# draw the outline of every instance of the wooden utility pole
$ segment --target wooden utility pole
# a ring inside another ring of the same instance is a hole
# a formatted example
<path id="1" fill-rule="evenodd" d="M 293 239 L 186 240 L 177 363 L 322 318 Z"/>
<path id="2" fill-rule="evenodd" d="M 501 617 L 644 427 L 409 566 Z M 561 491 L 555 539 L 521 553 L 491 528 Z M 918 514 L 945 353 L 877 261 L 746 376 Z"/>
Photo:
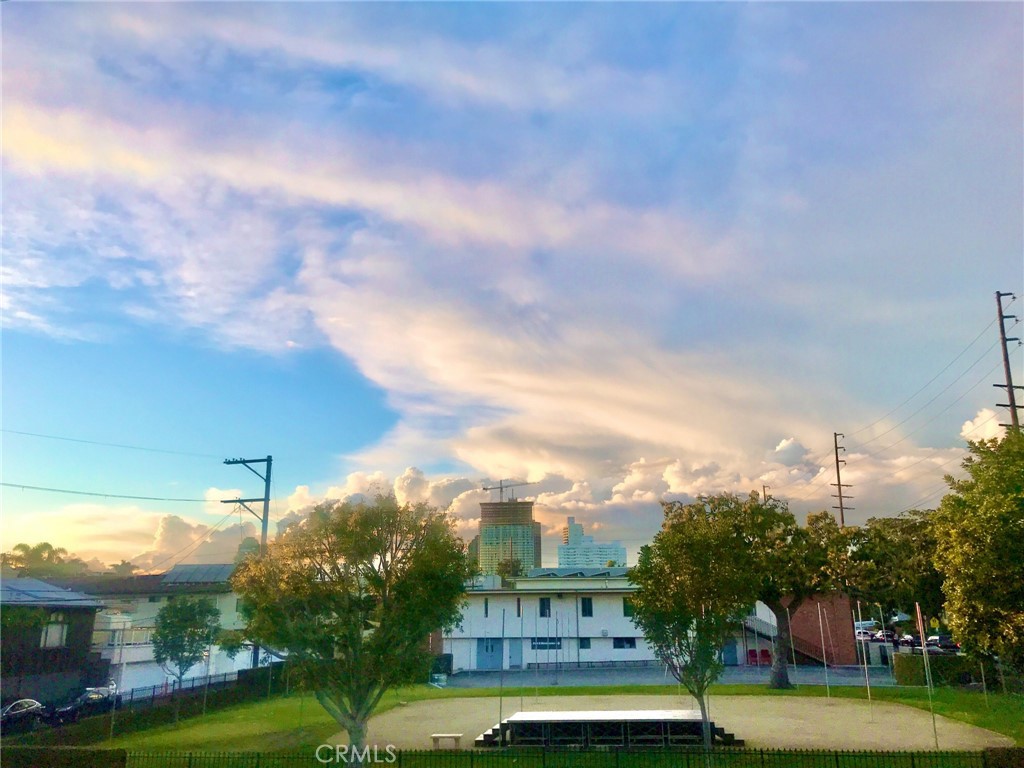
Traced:
<path id="1" fill-rule="evenodd" d="M 1004 404 L 997 404 L 998 407 L 1005 407 L 1009 409 L 1010 417 L 1010 423 L 1000 425 L 1015 430 L 1020 430 L 1018 409 L 1023 407 L 1016 404 L 1015 390 L 1024 388 L 1019 386 L 1015 387 L 1013 383 L 1009 357 L 1008 343 L 1012 341 L 1021 342 L 1018 337 L 1007 337 L 1005 320 L 1010 319 L 1017 320 L 1015 315 L 1004 314 L 1002 303 L 1002 298 L 1006 296 L 1012 296 L 1012 293 L 996 291 L 996 296 L 1005 379 L 1005 384 L 994 384 L 993 386 L 1003 388 L 1007 391 L 1008 403 Z"/>
<path id="2" fill-rule="evenodd" d="M 855 509 L 844 505 L 844 498 L 849 499 L 854 498 L 851 496 L 844 497 L 843 488 L 851 487 L 849 484 L 842 484 L 840 466 L 847 462 L 839 457 L 840 450 L 845 451 L 845 447 L 839 445 L 838 439 L 845 436 L 841 433 L 834 433 L 835 465 L 837 482 L 831 485 L 837 488 L 837 493 L 831 496 L 838 498 L 838 505 L 833 505 L 832 509 L 838 509 L 840 527 L 845 527 L 845 511 Z"/>

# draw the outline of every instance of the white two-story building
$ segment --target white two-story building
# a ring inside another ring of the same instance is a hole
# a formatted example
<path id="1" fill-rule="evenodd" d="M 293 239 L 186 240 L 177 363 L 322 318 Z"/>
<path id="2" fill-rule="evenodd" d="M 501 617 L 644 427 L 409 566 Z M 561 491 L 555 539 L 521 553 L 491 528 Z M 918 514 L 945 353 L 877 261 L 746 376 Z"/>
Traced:
<path id="1" fill-rule="evenodd" d="M 104 606 L 96 617 L 91 647 L 110 663 L 111 675 L 121 690 L 169 684 L 172 678 L 156 662 L 153 656 L 152 636 L 157 614 L 162 607 L 178 596 L 201 597 L 210 601 L 220 610 L 220 626 L 224 629 L 240 629 L 245 625 L 239 610 L 239 598 L 231 589 L 229 579 L 235 567 L 232 563 L 211 565 L 177 565 L 166 573 L 116 578 L 101 576 L 75 580 L 74 586 L 98 598 Z M 194 666 L 186 673 L 185 678 L 222 675 L 251 667 L 251 653 L 244 650 L 233 658 L 214 644 L 208 660 Z"/>
<path id="2" fill-rule="evenodd" d="M 636 589 L 627 579 L 627 567 L 600 568 L 541 568 L 529 570 L 527 576 L 512 579 L 510 586 L 503 587 L 498 576 L 481 576 L 468 588 L 460 626 L 442 637 L 442 652 L 452 655 L 452 672 L 520 669 L 656 665 L 660 663 L 638 627 L 633 623 L 630 596 Z M 722 658 L 725 665 L 770 664 L 770 639 L 775 633 L 775 617 L 762 603 L 756 603 L 743 625 L 723 648 Z"/>
<path id="3" fill-rule="evenodd" d="M 632 611 L 629 596 L 633 589 L 626 577 L 626 568 L 544 568 L 530 570 L 527 576 L 514 579 L 512 587 L 502 589 L 499 577 L 480 577 L 468 591 L 461 625 L 443 638 L 443 651 L 452 655 L 453 671 L 619 665 L 655 664 L 658 660 L 631 619 Z"/>

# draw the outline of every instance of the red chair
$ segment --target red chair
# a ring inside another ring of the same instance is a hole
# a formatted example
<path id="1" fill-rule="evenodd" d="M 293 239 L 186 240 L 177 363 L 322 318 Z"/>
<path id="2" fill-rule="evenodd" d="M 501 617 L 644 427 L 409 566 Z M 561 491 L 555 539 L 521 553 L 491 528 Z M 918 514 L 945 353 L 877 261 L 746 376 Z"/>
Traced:
<path id="1" fill-rule="evenodd" d="M 771 652 L 767 649 L 761 649 L 760 654 L 760 661 L 761 665 L 771 666 L 772 662 Z"/>
<path id="2" fill-rule="evenodd" d="M 758 661 L 757 651 L 754 649 L 749 649 L 747 653 L 747 665 L 757 665 Z"/>

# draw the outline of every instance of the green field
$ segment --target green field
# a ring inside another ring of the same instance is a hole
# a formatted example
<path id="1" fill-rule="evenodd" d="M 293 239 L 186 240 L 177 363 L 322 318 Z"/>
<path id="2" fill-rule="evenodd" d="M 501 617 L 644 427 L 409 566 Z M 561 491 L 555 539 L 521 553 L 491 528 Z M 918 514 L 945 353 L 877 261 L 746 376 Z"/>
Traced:
<path id="1" fill-rule="evenodd" d="M 66 728 L 43 732 L 17 741 L 25 743 L 91 744 L 142 751 L 249 751 L 270 752 L 311 750 L 341 730 L 312 695 L 294 695 L 233 705 L 199 716 L 184 717 L 179 724 L 137 725 L 133 732 L 117 733 L 109 740 L 109 719 L 97 718 Z M 941 715 L 1010 736 L 1019 745 L 1024 745 L 1024 697 L 989 693 L 987 703 L 982 693 L 940 688 L 934 695 L 935 712 Z M 498 696 L 498 689 L 441 689 L 420 685 L 390 691 L 382 701 L 377 713 L 411 702 L 433 699 Z M 674 695 L 680 691 L 676 686 L 603 686 L 599 687 L 576 687 L 528 688 L 521 692 L 525 695 Z M 712 695 L 825 697 L 824 687 L 806 686 L 785 691 L 773 691 L 764 686 L 740 685 L 713 686 Z M 873 698 L 928 710 L 926 689 L 904 688 L 873 688 Z M 866 699 L 865 689 L 850 687 L 833 687 L 832 697 Z M 520 697 L 519 688 L 504 688 L 504 697 Z"/>

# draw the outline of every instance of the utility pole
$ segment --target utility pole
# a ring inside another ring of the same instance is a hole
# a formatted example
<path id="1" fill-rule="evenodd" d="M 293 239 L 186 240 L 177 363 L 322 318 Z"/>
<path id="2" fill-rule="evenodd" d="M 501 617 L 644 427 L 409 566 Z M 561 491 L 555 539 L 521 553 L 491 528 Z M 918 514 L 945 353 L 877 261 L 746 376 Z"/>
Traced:
<path id="1" fill-rule="evenodd" d="M 841 477 L 840 466 L 847 462 L 839 457 L 839 450 L 846 451 L 845 447 L 839 445 L 839 438 L 846 436 L 841 433 L 834 433 L 835 462 L 837 482 L 833 484 L 837 489 L 837 494 L 832 494 L 832 496 L 838 498 L 838 506 L 835 505 L 831 508 L 839 510 L 839 518 L 840 528 L 845 527 L 845 510 L 851 510 L 855 509 L 844 505 L 844 499 L 843 488 L 851 487 L 850 485 L 841 483 Z M 847 500 L 854 497 L 846 496 Z"/>
<path id="2" fill-rule="evenodd" d="M 1005 407 L 1009 409 L 1010 415 L 1010 423 L 999 425 L 1019 431 L 1020 427 L 1018 413 L 1018 409 L 1022 407 L 1016 404 L 1015 390 L 1024 388 L 1013 384 L 1009 356 L 1008 343 L 1012 341 L 1020 342 L 1019 337 L 1006 337 L 1006 319 L 1017 320 L 1016 315 L 1003 314 L 1002 297 L 1014 295 L 1010 293 L 997 291 L 995 295 L 997 303 L 1003 361 L 1005 377 L 1005 384 L 994 384 L 993 386 L 1003 388 L 1007 391 L 1008 403 L 1004 404 L 997 403 L 997 407 Z"/>
<path id="3" fill-rule="evenodd" d="M 264 496 L 259 498 L 221 500 L 221 503 L 240 504 L 255 517 L 261 520 L 261 532 L 260 557 L 266 556 L 269 516 L 269 507 L 271 486 L 272 456 L 268 456 L 264 459 L 224 459 L 224 465 L 242 465 L 265 482 L 265 489 Z M 256 513 L 248 504 L 262 501 L 263 505 L 262 516 Z M 264 463 L 266 467 L 265 476 L 261 474 L 250 465 Z"/>
<path id="4" fill-rule="evenodd" d="M 258 477 L 264 481 L 264 497 L 258 498 L 224 500 L 220 503 L 239 504 L 261 521 L 260 557 L 264 558 L 267 553 L 267 545 L 272 465 L 272 456 L 268 455 L 265 459 L 224 459 L 224 465 L 236 465 L 241 464 Z M 259 646 L 254 643 L 252 653 L 252 668 L 256 669 L 259 665 Z M 263 501 L 263 511 L 262 516 L 256 513 L 248 504 Z M 265 475 L 261 474 L 250 465 L 266 463 Z"/>

